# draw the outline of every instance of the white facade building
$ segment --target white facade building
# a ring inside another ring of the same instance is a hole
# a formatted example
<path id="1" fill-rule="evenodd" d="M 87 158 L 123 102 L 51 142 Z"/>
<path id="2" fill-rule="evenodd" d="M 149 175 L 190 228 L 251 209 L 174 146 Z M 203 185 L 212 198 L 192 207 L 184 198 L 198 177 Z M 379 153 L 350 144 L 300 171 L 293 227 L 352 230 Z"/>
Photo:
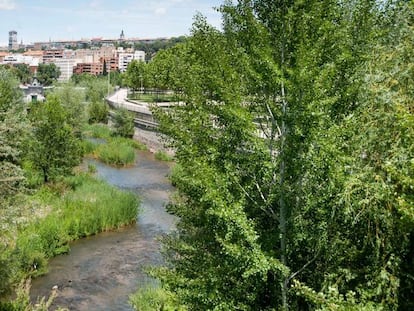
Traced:
<path id="1" fill-rule="evenodd" d="M 132 62 L 132 60 L 145 61 L 145 52 L 143 51 L 136 51 L 133 53 L 118 52 L 118 63 L 119 69 L 121 72 L 125 72 L 130 62 Z"/>
<path id="2" fill-rule="evenodd" d="M 67 59 L 61 58 L 63 59 L 57 59 L 53 60 L 53 63 L 59 68 L 61 73 L 58 79 L 58 81 L 63 82 L 69 81 L 73 74 L 73 70 L 76 66 L 79 61 L 80 60 L 74 59 Z"/>

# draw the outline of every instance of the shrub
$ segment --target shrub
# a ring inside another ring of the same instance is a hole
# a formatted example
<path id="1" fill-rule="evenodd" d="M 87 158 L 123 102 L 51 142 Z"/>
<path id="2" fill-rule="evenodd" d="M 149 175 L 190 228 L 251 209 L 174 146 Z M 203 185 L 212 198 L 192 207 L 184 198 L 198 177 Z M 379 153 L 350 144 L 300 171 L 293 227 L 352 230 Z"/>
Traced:
<path id="1" fill-rule="evenodd" d="M 134 114 L 125 109 L 118 109 L 115 113 L 114 117 L 113 118 L 114 135 L 124 137 L 132 138 L 134 134 Z"/>
<path id="2" fill-rule="evenodd" d="M 129 145 L 129 144 L 122 141 L 116 140 L 112 140 L 107 144 L 99 145 L 96 151 L 96 155 L 99 159 L 105 163 L 118 166 L 124 166 L 135 163 L 135 158 L 136 156 L 134 148 Z"/>
<path id="3" fill-rule="evenodd" d="M 65 178 L 55 187 L 42 187 L 33 198 L 42 204 L 50 206 L 51 212 L 46 216 L 20 229 L 17 235 L 14 250 L 8 249 L 0 255 L 0 263 L 5 264 L 8 271 L 13 271 L 13 275 L 1 276 L 2 282 L 8 286 L 19 281 L 20 279 L 43 274 L 47 271 L 47 260 L 54 256 L 67 252 L 69 248 L 68 243 L 73 240 L 130 224 L 136 220 L 139 202 L 135 194 L 117 189 L 102 180 L 98 180 L 86 174 Z M 0 291 L 7 289 L 0 285 Z"/>
<path id="4" fill-rule="evenodd" d="M 174 294 L 163 289 L 158 287 L 148 287 L 139 290 L 134 294 L 129 297 L 129 302 L 135 310 L 140 311 L 156 311 L 160 310 L 171 311 L 183 311 L 188 310 L 182 306 L 176 301 Z"/>
<path id="5" fill-rule="evenodd" d="M 160 161 L 172 161 L 173 159 L 174 158 L 166 153 L 167 152 L 161 151 L 157 151 L 155 154 L 155 158 Z"/>
<path id="6" fill-rule="evenodd" d="M 107 123 L 108 121 L 109 110 L 107 104 L 101 101 L 94 101 L 89 105 L 88 110 L 88 123 L 92 124 L 93 123 Z"/>
<path id="7" fill-rule="evenodd" d="M 88 137 L 97 138 L 101 138 L 106 139 L 111 137 L 111 132 L 110 128 L 107 125 L 103 124 L 97 124 L 99 123 L 95 124 L 85 125 L 83 129 L 84 135 L 84 136 Z"/>

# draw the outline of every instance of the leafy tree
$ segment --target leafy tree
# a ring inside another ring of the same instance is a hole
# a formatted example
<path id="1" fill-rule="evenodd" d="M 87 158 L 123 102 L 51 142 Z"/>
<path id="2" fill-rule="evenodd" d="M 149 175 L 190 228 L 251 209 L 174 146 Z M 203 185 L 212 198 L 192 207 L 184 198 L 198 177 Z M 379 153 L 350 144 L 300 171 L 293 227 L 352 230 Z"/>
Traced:
<path id="1" fill-rule="evenodd" d="M 4 69 L 0 68 L 0 186 L 0 207 L 6 198 L 20 190 L 24 180 L 23 173 L 20 166 L 21 156 L 23 149 L 24 138 L 27 133 L 28 127 L 26 120 L 26 108 L 22 100 L 22 95 L 18 87 L 18 83 L 10 73 Z"/>
<path id="2" fill-rule="evenodd" d="M 112 120 L 113 122 L 114 134 L 118 136 L 132 138 L 134 134 L 134 114 L 125 109 L 121 108 L 121 109 L 116 110 Z"/>
<path id="3" fill-rule="evenodd" d="M 90 82 L 95 79 L 95 76 L 92 75 L 88 73 L 83 73 L 81 74 L 73 74 L 71 78 L 71 81 L 77 85 L 82 84 L 86 84 L 89 82 Z"/>
<path id="4" fill-rule="evenodd" d="M 60 69 L 53 63 L 49 63 L 51 64 L 39 64 L 37 72 L 37 77 L 40 83 L 46 86 L 49 86 L 56 82 L 60 75 Z"/>
<path id="5" fill-rule="evenodd" d="M 18 82 L 10 71 L 0 67 L 0 221 L 2 225 L 0 229 L 0 295 L 9 288 L 10 277 L 13 273 L 10 269 L 10 258 L 8 257 L 7 240 L 8 236 L 7 227 L 11 223 L 10 218 L 18 213 L 15 202 L 15 196 L 23 190 L 25 182 L 24 173 L 21 167 L 21 159 L 24 152 L 24 145 L 28 132 L 29 128 L 26 116 L 26 108 L 23 102 L 21 93 L 18 87 Z"/>
<path id="6" fill-rule="evenodd" d="M 106 103 L 102 102 L 93 102 L 89 104 L 88 109 L 88 122 L 91 123 L 104 123 L 106 124 L 108 120 L 109 112 L 108 106 Z"/>
<path id="7" fill-rule="evenodd" d="M 107 76 L 108 73 L 107 68 L 107 64 L 105 59 L 104 58 L 103 65 L 103 72 L 102 74 L 103 76 Z"/>
<path id="8" fill-rule="evenodd" d="M 100 102 L 104 100 L 108 93 L 108 83 L 106 78 L 101 78 L 97 77 L 79 84 L 85 87 L 86 87 L 86 100 L 90 102 Z"/>
<path id="9" fill-rule="evenodd" d="M 21 83 L 26 84 L 30 82 L 32 82 L 31 81 L 33 74 L 31 73 L 29 65 L 25 64 L 17 64 L 13 66 L 13 71 L 16 75 Z"/>
<path id="10" fill-rule="evenodd" d="M 57 98 L 66 111 L 67 120 L 68 124 L 72 127 L 75 133 L 79 136 L 81 131 L 82 125 L 86 122 L 85 99 L 86 95 L 84 89 L 77 88 L 72 85 L 68 83 L 59 88 L 55 88 L 53 93 Z"/>
<path id="11" fill-rule="evenodd" d="M 409 262 L 412 246 L 409 241 L 413 231 L 404 229 L 401 213 L 410 214 L 411 191 L 407 186 L 412 182 L 410 164 L 412 140 L 410 130 L 410 117 L 400 105 L 378 109 L 380 100 L 396 98 L 396 103 L 409 96 L 410 92 L 391 94 L 381 84 L 368 83 L 376 65 L 369 61 L 373 48 L 386 39 L 388 21 L 381 21 L 394 7 L 372 1 L 281 1 L 257 0 L 225 5 L 222 9 L 224 16 L 224 33 L 214 30 L 201 17 L 196 19 L 193 33 L 180 57 L 187 66 L 187 75 L 181 78 L 186 105 L 178 106 L 167 113 L 158 108 L 154 111 L 169 142 L 176 150 L 176 157 L 181 169 L 172 177 L 179 194 L 169 207 L 170 211 L 179 216 L 178 234 L 165 239 L 164 244 L 169 266 L 155 272 L 167 289 L 175 293 L 189 309 L 248 310 L 335 308 L 398 308 L 398 281 L 404 280 L 403 298 L 412 290 L 412 282 L 399 271 L 399 263 L 404 262 L 404 271 L 411 275 Z M 387 130 L 385 144 L 380 149 L 375 145 Z M 363 139 L 361 128 L 373 135 L 368 139 Z M 408 138 L 394 142 L 399 133 Z M 410 68 L 409 61 L 406 67 L 390 67 L 392 73 L 398 68 Z M 407 61 L 408 49 L 400 49 Z M 410 76 L 405 69 L 399 78 Z M 405 79 L 404 90 L 408 90 L 409 82 Z M 385 75 L 372 75 L 382 81 Z M 396 201 L 405 208 L 396 208 Z M 404 218 L 411 225 L 411 216 Z M 400 246 L 392 241 L 404 241 Z M 326 293 L 330 288 L 338 293 Z"/>
<path id="12" fill-rule="evenodd" d="M 148 75 L 147 64 L 143 62 L 135 60 L 133 60 L 128 66 L 126 71 L 124 75 L 124 80 L 126 85 L 134 90 L 138 90 L 142 88 L 143 87 L 148 87 Z"/>
<path id="13" fill-rule="evenodd" d="M 73 129 L 70 124 L 67 113 L 64 107 L 56 96 L 50 95 L 47 100 L 39 105 L 32 107 L 31 114 L 31 118 L 33 129 L 33 134 L 29 157 L 35 167 L 41 171 L 45 183 L 58 177 L 65 174 L 71 173 L 73 167 L 80 163 L 81 157 L 81 150 L 79 141 L 75 136 Z"/>

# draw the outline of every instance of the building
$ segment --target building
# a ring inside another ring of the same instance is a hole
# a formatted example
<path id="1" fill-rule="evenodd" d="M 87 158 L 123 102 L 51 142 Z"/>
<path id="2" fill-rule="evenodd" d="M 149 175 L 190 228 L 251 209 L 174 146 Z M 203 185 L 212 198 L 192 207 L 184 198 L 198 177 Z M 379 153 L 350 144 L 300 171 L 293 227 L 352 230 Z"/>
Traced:
<path id="1" fill-rule="evenodd" d="M 43 87 L 38 81 L 36 77 L 33 80 L 32 84 L 28 85 L 21 85 L 20 88 L 23 92 L 24 96 L 23 98 L 25 102 L 31 102 L 44 101 L 45 99 L 45 90 L 52 88 L 53 87 Z"/>
<path id="2" fill-rule="evenodd" d="M 133 53 L 128 53 L 120 51 L 118 53 L 118 65 L 119 71 L 124 72 L 126 71 L 129 64 L 132 60 L 145 61 L 145 52 L 143 51 L 136 51 Z"/>
<path id="3" fill-rule="evenodd" d="M 89 74 L 94 75 L 98 75 L 102 74 L 103 70 L 103 64 L 101 63 L 78 63 L 73 70 L 73 73 L 78 74 L 86 73 Z"/>
<path id="4" fill-rule="evenodd" d="M 9 32 L 9 40 L 8 49 L 11 50 L 17 50 L 19 47 L 19 45 L 17 41 L 17 31 L 13 30 L 12 30 L 10 31 Z"/>
<path id="5" fill-rule="evenodd" d="M 0 52 L 0 63 L 2 63 L 3 62 L 5 57 L 9 55 L 9 52 Z"/>
<path id="6" fill-rule="evenodd" d="M 78 61 L 79 60 L 73 59 L 61 58 L 63 59 L 56 59 L 52 62 L 60 69 L 60 75 L 58 79 L 58 81 L 62 82 L 66 82 L 69 81 L 73 74 L 74 70 L 74 68 L 76 68 Z"/>
<path id="7" fill-rule="evenodd" d="M 54 62 L 54 60 L 63 58 L 63 49 L 51 49 L 49 50 L 44 50 L 43 53 L 43 63 L 50 63 Z"/>

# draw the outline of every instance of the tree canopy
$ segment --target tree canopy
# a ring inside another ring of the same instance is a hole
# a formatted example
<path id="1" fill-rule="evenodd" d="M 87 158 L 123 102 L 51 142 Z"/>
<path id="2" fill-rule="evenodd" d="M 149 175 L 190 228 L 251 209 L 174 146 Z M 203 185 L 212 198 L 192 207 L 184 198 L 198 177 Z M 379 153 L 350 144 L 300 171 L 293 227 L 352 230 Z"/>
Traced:
<path id="1" fill-rule="evenodd" d="M 154 113 L 170 145 L 175 148 L 178 165 L 172 178 L 178 192 L 168 209 L 180 218 L 177 233 L 164 239 L 167 266 L 155 271 L 165 289 L 175 294 L 180 302 L 190 309 L 211 310 L 408 310 L 413 307 L 408 295 L 413 292 L 413 171 L 412 64 L 413 51 L 409 48 L 412 37 L 412 3 L 401 1 L 292 1 L 249 0 L 225 3 L 221 8 L 223 16 L 223 32 L 208 25 L 202 16 L 196 17 L 191 36 L 182 46 L 165 52 L 177 67 L 157 65 L 157 57 L 153 60 L 155 71 L 173 86 L 180 85 L 186 104 L 168 110 L 155 109 Z"/>
<path id="2" fill-rule="evenodd" d="M 59 68 L 53 63 L 49 63 L 51 64 L 39 64 L 37 72 L 37 77 L 39 81 L 42 85 L 49 86 L 56 82 L 59 77 L 61 73 Z"/>

